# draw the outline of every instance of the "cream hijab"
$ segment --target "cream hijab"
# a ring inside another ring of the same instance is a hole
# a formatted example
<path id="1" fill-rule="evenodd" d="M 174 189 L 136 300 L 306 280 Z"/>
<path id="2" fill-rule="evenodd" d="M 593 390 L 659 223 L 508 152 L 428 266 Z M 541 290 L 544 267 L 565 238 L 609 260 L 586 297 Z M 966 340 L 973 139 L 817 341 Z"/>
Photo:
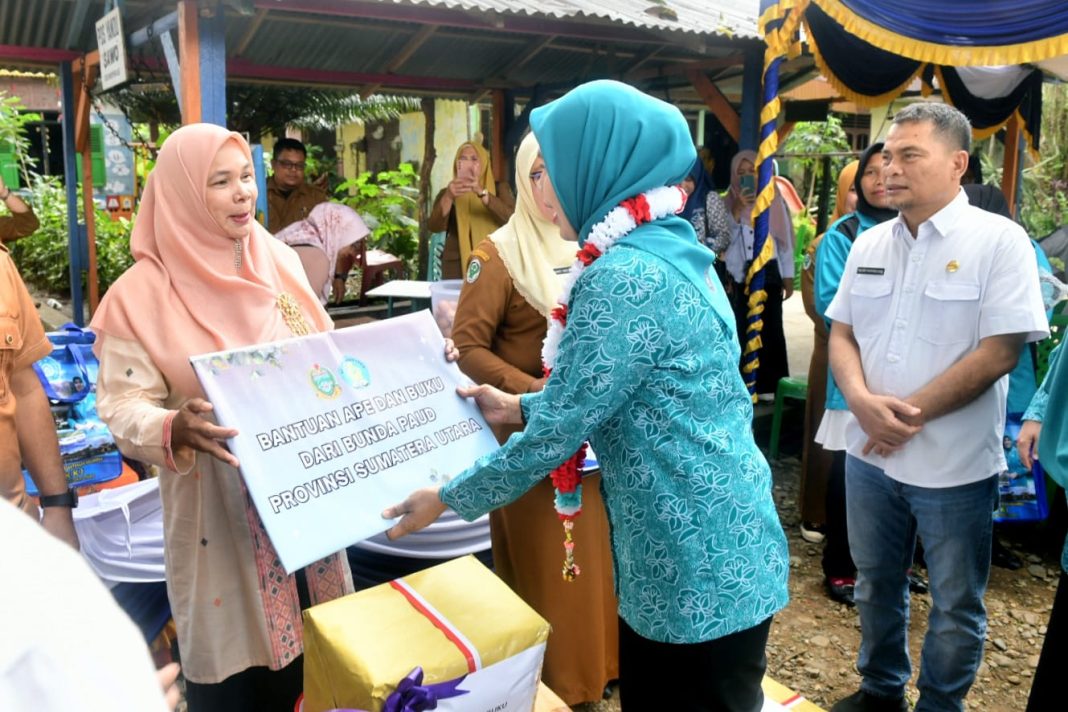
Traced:
<path id="1" fill-rule="evenodd" d="M 139 342 L 163 374 L 171 391 L 186 398 L 204 396 L 188 359 L 193 355 L 293 337 L 277 305 L 278 296 L 286 292 L 293 297 L 312 332 L 332 330 L 332 322 L 311 290 L 297 254 L 252 220 L 249 236 L 241 238 L 241 267 L 235 268 L 235 244 L 208 211 L 205 197 L 210 166 L 221 147 L 233 140 L 251 160 L 251 152 L 241 135 L 211 124 L 191 124 L 169 135 L 149 176 L 131 236 L 131 250 L 136 263 L 109 288 L 90 325 L 101 334 Z"/>
<path id="2" fill-rule="evenodd" d="M 531 184 L 530 173 L 539 153 L 539 146 L 533 133 L 529 133 L 520 145 L 516 159 L 515 180 L 518 194 L 515 212 L 506 224 L 491 234 L 490 239 L 494 244 L 518 291 L 530 304 L 547 318 L 561 294 L 564 274 L 557 274 L 556 270 L 565 270 L 576 260 L 577 244 L 561 238 L 558 228 L 542 216 Z"/>

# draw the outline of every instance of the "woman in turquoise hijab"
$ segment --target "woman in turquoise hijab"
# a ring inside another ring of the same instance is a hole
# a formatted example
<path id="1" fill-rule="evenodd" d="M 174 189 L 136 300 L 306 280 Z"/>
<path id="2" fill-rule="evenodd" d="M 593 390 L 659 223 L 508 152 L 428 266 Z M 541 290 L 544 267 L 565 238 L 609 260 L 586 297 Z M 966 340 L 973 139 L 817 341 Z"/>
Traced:
<path id="1" fill-rule="evenodd" d="M 598 454 L 602 473 L 602 491 L 610 522 L 620 614 L 620 687 L 625 710 L 663 709 L 760 711 L 766 642 L 772 616 L 787 604 L 788 550 L 771 495 L 769 467 L 751 437 L 752 405 L 737 367 L 739 352 L 732 312 L 713 269 L 714 255 L 697 242 L 692 226 L 678 215 L 686 198 L 676 189 L 693 163 L 694 152 L 686 122 L 676 108 L 617 82 L 599 81 L 580 86 L 557 101 L 533 111 L 530 119 L 546 165 L 544 195 L 564 238 L 577 239 L 581 251 L 542 354 L 551 373 L 542 392 L 515 397 L 485 386 L 460 389 L 461 395 L 475 398 L 490 423 L 525 422 L 526 428 L 444 486 L 420 490 L 382 514 L 388 518 L 404 515 L 388 534 L 395 537 L 423 528 L 450 506 L 467 520 L 513 501 L 575 453 L 587 439 Z M 558 486 L 557 513 L 563 519 L 574 516 L 580 494 L 569 491 L 566 465 L 552 473 Z"/>
<path id="2" fill-rule="evenodd" d="M 1068 359 L 1063 356 L 1064 347 L 1063 342 L 1051 353 L 1049 370 L 1025 413 L 1017 445 L 1021 463 L 1030 470 L 1033 458 L 1040 460 L 1045 471 L 1062 487 L 1068 490 L 1068 410 L 1063 406 L 1068 396 Z M 1028 701 L 1027 712 L 1037 712 L 1059 708 L 1063 703 L 1063 660 L 1068 651 L 1068 538 L 1066 540 L 1061 559 L 1061 573 L 1038 664 L 1036 668 Z"/>

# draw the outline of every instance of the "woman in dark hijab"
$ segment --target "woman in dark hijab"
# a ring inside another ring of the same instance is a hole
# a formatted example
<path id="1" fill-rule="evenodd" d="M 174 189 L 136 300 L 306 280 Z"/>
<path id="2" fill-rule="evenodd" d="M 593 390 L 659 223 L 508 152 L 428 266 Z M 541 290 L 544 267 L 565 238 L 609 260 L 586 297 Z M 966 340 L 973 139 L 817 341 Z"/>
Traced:
<path id="1" fill-rule="evenodd" d="M 699 241 L 717 255 L 717 260 L 714 266 L 722 284 L 727 285 L 727 273 L 725 265 L 720 257 L 729 246 L 732 236 L 730 219 L 726 206 L 716 190 L 702 159 L 698 156 L 690 169 L 689 174 L 681 185 L 688 195 L 686 205 L 680 215 L 691 223 Z"/>

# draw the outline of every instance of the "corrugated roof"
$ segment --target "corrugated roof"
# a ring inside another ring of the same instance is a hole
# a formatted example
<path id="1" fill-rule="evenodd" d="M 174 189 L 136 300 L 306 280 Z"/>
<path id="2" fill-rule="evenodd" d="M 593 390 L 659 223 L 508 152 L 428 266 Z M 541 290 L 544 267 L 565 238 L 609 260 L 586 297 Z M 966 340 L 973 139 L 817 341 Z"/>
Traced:
<path id="1" fill-rule="evenodd" d="M 585 18 L 595 18 L 637 27 L 697 34 L 715 34 L 759 39 L 757 22 L 759 11 L 759 0 L 540 0 L 536 3 L 526 0 L 379 0 L 399 5 L 441 7 L 479 12 L 496 12 L 508 14 L 578 20 Z"/>
<path id="2" fill-rule="evenodd" d="M 741 53 L 760 45 L 756 33 L 757 0 L 350 0 L 243 0 L 225 3 L 228 69 L 232 80 L 302 82 L 462 96 L 497 87 L 564 86 L 591 78 L 613 77 L 631 81 L 650 91 L 693 93 L 681 66 L 694 62 L 717 73 L 717 82 L 728 82 L 741 73 Z M 0 41 L 12 66 L 46 65 L 68 57 L 96 48 L 94 21 L 103 14 L 104 0 L 0 0 Z M 126 32 L 134 32 L 175 9 L 175 0 L 125 0 L 123 12 Z M 137 75 L 156 73 L 165 65 L 158 40 L 128 52 Z"/>

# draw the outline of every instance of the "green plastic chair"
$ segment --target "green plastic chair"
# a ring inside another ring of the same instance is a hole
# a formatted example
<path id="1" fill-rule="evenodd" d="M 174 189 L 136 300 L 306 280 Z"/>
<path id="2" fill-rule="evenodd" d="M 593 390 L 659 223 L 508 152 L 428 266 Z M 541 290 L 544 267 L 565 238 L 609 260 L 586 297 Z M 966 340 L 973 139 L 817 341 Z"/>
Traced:
<path id="1" fill-rule="evenodd" d="M 446 236 L 446 232 L 437 232 L 430 235 L 428 247 L 427 275 L 426 277 L 427 281 L 440 281 L 442 278 L 442 257 Z"/>
<path id="2" fill-rule="evenodd" d="M 807 400 L 808 378 L 783 377 L 778 382 L 776 389 L 771 432 L 769 446 L 769 453 L 770 459 L 777 459 L 779 452 L 779 443 L 782 421 L 784 403 L 787 398 L 803 401 Z"/>

